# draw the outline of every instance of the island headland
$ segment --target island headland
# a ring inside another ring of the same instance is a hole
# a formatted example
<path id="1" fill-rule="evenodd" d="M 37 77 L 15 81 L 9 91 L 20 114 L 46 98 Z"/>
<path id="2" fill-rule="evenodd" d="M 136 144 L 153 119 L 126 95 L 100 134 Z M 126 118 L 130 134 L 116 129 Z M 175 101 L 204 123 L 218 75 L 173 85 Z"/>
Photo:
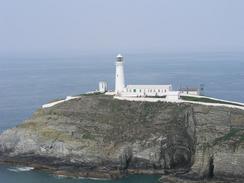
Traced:
<path id="1" fill-rule="evenodd" d="M 164 183 L 189 182 L 244 182 L 244 104 L 207 97 L 203 97 L 203 86 L 196 90 L 182 90 L 174 91 L 171 85 L 124 85 L 123 57 L 119 54 L 116 61 L 115 84 L 115 91 L 108 91 L 106 81 L 99 82 L 99 90 L 76 96 L 69 96 L 65 99 L 52 102 L 44 105 L 34 113 L 32 117 L 14 128 L 7 130 L 0 135 L 0 163 L 29 166 L 34 168 L 48 171 L 55 174 L 65 176 L 110 179 L 115 179 L 131 174 L 143 174 L 162 175 L 160 180 Z"/>
<path id="2" fill-rule="evenodd" d="M 0 135 L 0 162 L 6 163 L 20 164 L 50 171 L 55 174 L 82 177 L 111 178 L 118 178 L 129 173 L 138 174 L 136 173 L 150 174 L 171 175 L 194 179 L 217 177 L 233 177 L 243 178 L 244 172 L 244 110 L 233 107 L 215 106 L 208 106 L 199 104 L 183 103 L 152 102 L 119 100 L 103 94 L 84 95 L 48 108 L 43 108 L 36 111 L 31 118 L 15 128 L 7 130 Z"/>

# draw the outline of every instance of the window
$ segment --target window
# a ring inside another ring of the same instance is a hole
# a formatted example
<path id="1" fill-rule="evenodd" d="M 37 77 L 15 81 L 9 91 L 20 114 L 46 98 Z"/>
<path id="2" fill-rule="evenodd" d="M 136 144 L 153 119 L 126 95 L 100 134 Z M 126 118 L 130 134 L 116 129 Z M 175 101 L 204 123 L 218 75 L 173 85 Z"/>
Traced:
<path id="1" fill-rule="evenodd" d="M 136 89 L 133 89 L 134 94 L 136 91 Z"/>

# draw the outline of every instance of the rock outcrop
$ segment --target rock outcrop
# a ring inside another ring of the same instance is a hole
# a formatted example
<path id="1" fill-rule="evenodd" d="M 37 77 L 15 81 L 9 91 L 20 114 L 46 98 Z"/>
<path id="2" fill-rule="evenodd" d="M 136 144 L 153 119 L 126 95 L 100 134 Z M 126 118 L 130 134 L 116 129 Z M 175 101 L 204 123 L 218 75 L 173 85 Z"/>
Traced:
<path id="1" fill-rule="evenodd" d="M 37 168 L 46 169 L 56 173 L 74 176 L 116 178 L 128 173 L 169 174 L 178 175 L 194 179 L 223 176 L 244 178 L 244 110 L 232 108 L 208 106 L 187 103 L 143 102 L 136 102 L 117 100 L 105 95 L 84 95 L 80 98 L 71 100 L 57 105 L 50 108 L 40 109 L 29 119 L 15 128 L 6 131 L 0 135 L 0 162 L 26 164 Z"/>

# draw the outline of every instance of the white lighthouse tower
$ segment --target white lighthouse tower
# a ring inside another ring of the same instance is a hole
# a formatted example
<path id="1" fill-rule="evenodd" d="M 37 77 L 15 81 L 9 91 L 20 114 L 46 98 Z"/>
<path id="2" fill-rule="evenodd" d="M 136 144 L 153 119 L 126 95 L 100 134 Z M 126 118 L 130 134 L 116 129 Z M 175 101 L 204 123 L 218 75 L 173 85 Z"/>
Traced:
<path id="1" fill-rule="evenodd" d="M 116 62 L 116 68 L 115 83 L 115 92 L 117 95 L 121 94 L 124 90 L 125 86 L 124 71 L 123 61 L 123 57 L 120 53 L 117 57 Z"/>

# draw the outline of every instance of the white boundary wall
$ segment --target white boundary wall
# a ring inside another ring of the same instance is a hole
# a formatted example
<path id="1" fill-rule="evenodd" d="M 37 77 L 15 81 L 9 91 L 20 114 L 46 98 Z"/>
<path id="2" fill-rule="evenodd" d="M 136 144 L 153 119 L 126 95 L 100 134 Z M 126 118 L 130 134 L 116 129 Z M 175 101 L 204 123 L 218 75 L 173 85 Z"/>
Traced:
<path id="1" fill-rule="evenodd" d="M 194 95 L 184 94 L 180 94 L 180 96 L 186 96 L 198 98 L 205 98 L 209 99 L 216 100 L 223 102 L 227 102 L 240 105 L 244 105 L 244 103 L 243 103 L 232 101 L 225 100 L 211 97 L 204 96 Z"/>
<path id="2" fill-rule="evenodd" d="M 176 100 L 168 100 L 164 98 L 151 98 L 135 97 L 124 97 L 114 96 L 115 99 L 122 100 L 135 101 L 139 101 L 144 102 L 142 101 L 149 102 L 162 102 L 179 103 L 188 103 L 199 104 L 209 106 L 222 106 L 232 108 L 236 108 L 244 110 L 244 105 L 243 103 L 238 103 L 230 101 L 224 100 L 220 100 L 221 101 L 229 102 L 238 104 L 243 105 L 243 107 L 241 106 L 237 106 L 229 104 L 212 103 L 208 103 L 192 101 L 180 100 L 182 99 Z M 212 99 L 215 100 L 219 100 L 215 98 L 205 97 L 206 98 Z M 189 96 L 188 94 L 187 96 Z M 195 97 L 194 95 L 193 97 Z"/>
<path id="3" fill-rule="evenodd" d="M 57 101 L 50 103 L 42 105 L 42 108 L 48 108 L 56 105 L 60 103 L 64 103 L 63 102 L 78 98 L 80 98 L 80 96 L 67 96 L 66 99 Z"/>
<path id="4" fill-rule="evenodd" d="M 236 108 L 244 110 L 244 103 L 236 102 L 225 100 L 215 98 L 211 97 L 196 96 L 188 95 L 180 95 L 183 96 L 189 96 L 201 98 L 206 98 L 214 100 L 217 100 L 225 102 L 229 102 L 234 104 L 243 105 L 243 107 L 229 104 L 211 103 L 200 102 L 194 101 L 189 101 L 178 99 L 180 100 L 169 100 L 166 98 L 154 98 L 136 97 L 126 97 L 114 96 L 115 99 L 122 100 L 135 101 L 139 101 L 144 102 L 142 101 L 149 102 L 161 102 L 180 103 L 188 103 L 199 104 L 209 106 L 222 106 L 232 108 Z M 52 107 L 60 103 L 74 99 L 78 98 L 82 98 L 79 96 L 67 96 L 66 99 L 57 101 L 50 103 L 42 105 L 42 108 L 47 108 Z M 113 92 L 107 92 L 107 95 L 112 95 L 115 93 Z"/>

